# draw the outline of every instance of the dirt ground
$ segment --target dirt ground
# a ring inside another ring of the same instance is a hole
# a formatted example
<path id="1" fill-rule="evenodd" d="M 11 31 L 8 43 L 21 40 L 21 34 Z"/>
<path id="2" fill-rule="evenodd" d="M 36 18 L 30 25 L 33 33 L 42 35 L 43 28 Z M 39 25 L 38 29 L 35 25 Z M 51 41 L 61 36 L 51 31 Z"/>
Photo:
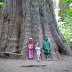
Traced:
<path id="1" fill-rule="evenodd" d="M 62 60 L 60 61 L 61 60 L 55 61 L 42 61 L 38 62 L 35 60 L 26 60 L 12 59 L 0 59 L 0 72 L 72 72 L 72 57 L 68 56 L 62 56 Z"/>

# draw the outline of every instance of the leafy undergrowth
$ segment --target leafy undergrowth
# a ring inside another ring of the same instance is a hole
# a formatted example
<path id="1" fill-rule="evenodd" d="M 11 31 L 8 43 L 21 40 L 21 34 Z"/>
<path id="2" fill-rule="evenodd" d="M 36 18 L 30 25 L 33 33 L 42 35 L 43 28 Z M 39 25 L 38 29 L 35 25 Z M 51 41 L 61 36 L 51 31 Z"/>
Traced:
<path id="1" fill-rule="evenodd" d="M 59 28 L 61 32 L 64 37 L 67 44 L 72 48 L 72 5 L 69 9 L 70 4 L 72 4 L 72 0 L 60 0 L 60 4 L 64 7 L 60 14 L 61 17 L 64 17 L 61 19 L 64 19 L 60 21 L 59 24 Z M 67 7 L 67 8 L 66 9 L 66 7 Z"/>

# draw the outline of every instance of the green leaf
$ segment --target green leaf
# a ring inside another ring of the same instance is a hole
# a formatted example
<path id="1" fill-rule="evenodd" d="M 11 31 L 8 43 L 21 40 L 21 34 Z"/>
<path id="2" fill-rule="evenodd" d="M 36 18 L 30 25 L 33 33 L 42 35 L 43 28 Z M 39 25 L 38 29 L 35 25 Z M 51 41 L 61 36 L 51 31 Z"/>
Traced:
<path id="1" fill-rule="evenodd" d="M 0 2 L 0 9 L 3 8 L 7 7 L 6 6 L 6 4 L 2 2 Z"/>
<path id="2" fill-rule="evenodd" d="M 67 11 L 66 9 L 67 15 L 72 16 L 72 9 L 68 9 Z"/>
<path id="3" fill-rule="evenodd" d="M 65 5 L 70 5 L 68 4 L 72 3 L 72 0 L 60 0 L 61 3 Z"/>

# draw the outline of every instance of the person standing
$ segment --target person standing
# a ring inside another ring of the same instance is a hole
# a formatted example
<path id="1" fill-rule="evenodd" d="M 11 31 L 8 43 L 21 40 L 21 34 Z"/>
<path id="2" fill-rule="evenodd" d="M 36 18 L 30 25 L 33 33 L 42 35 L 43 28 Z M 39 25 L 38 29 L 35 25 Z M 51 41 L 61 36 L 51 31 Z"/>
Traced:
<path id="1" fill-rule="evenodd" d="M 28 59 L 33 59 L 34 53 L 34 43 L 32 38 L 29 38 L 29 40 L 27 44 L 28 50 Z"/>
<path id="2" fill-rule="evenodd" d="M 37 57 L 38 63 L 40 61 L 41 49 L 40 44 L 37 40 L 35 46 L 35 48 Z"/>
<path id="3" fill-rule="evenodd" d="M 43 42 L 43 48 L 45 56 L 47 60 L 51 60 L 51 52 L 50 43 L 48 41 L 48 37 L 46 35 L 45 38 Z"/>

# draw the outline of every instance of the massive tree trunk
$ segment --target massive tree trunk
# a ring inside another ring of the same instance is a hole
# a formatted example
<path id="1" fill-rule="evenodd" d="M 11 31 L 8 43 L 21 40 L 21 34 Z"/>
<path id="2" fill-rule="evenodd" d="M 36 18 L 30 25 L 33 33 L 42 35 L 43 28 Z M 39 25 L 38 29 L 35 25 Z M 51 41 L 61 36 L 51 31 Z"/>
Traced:
<path id="1" fill-rule="evenodd" d="M 8 13 L 9 7 L 8 9 L 9 3 L 9 1 L 5 0 L 4 1 L 4 3 L 8 4 L 8 5 L 3 11 L 4 14 L 3 19 L 1 23 L 1 30 L 0 43 L 0 51 L 5 51 L 5 50 L 7 46 L 8 37 L 8 33 L 9 29 L 8 31 L 9 27 L 8 15 L 9 11 Z"/>
<path id="2" fill-rule="evenodd" d="M 25 56 L 25 52 L 24 41 L 25 33 L 24 35 L 25 31 L 24 33 L 25 26 L 26 16 L 25 18 L 26 14 L 25 10 L 26 12 L 25 0 L 22 0 L 22 6 L 23 14 L 22 18 L 23 22 L 22 20 L 21 30 L 19 43 L 19 47 L 21 50 L 22 48 L 21 53 L 24 54 L 24 58 Z M 24 48 L 23 49 L 23 47 L 24 47 Z"/>
<path id="3" fill-rule="evenodd" d="M 54 51 L 59 49 L 58 48 L 52 35 L 52 33 L 50 29 L 50 23 L 49 25 L 48 15 L 47 17 L 48 13 L 46 5 L 46 0 L 43 0 L 43 9 L 42 14 L 43 12 L 42 22 L 43 26 L 44 30 L 43 28 L 44 37 L 47 36 L 48 36 L 48 39 L 50 43 L 51 47 L 51 51 L 52 57 L 54 60 L 57 59 L 58 59 L 56 53 L 58 53 Z"/>
<path id="4" fill-rule="evenodd" d="M 72 55 L 72 53 L 70 49 L 71 48 L 69 48 L 65 45 L 64 40 L 58 28 L 57 23 L 55 17 L 53 6 L 53 1 L 51 0 L 42 0 L 43 5 L 41 8 L 39 5 L 39 1 L 37 0 L 7 0 L 3 1 L 6 2 L 8 4 L 6 8 L 5 8 L 3 13 L 6 15 L 3 19 L 5 20 L 1 20 L 0 25 L 0 51 L 0 52 L 4 51 L 3 52 L 7 51 L 8 52 L 12 52 L 17 48 L 15 47 L 19 47 L 21 49 L 21 53 L 25 56 L 22 57 L 26 58 L 28 56 L 26 55 L 27 49 L 27 42 L 29 37 L 32 37 L 35 42 L 37 38 L 38 39 L 39 39 L 41 46 L 42 46 L 43 39 L 45 36 L 49 36 L 48 37 L 51 47 L 52 53 L 52 57 L 54 60 L 58 59 L 59 55 L 59 51 L 60 51 L 65 54 L 70 55 Z M 41 10 L 43 11 L 40 11 Z"/>
<path id="5" fill-rule="evenodd" d="M 33 30 L 32 29 L 33 33 L 32 31 L 34 40 L 36 40 L 38 38 L 41 44 L 43 39 L 43 34 L 41 25 L 40 20 L 39 7 L 39 5 L 38 0 L 32 0 L 32 18 Z"/>
<path id="6" fill-rule="evenodd" d="M 21 47 L 22 51 L 21 51 L 22 54 L 24 54 L 25 59 L 27 57 L 27 42 L 28 42 L 29 37 L 32 37 L 32 33 L 31 33 L 31 15 L 30 15 L 30 0 L 26 0 L 22 2 L 26 2 L 24 3 L 25 5 L 22 6 L 26 6 L 24 7 L 26 10 L 24 11 L 25 13 L 22 14 L 26 14 L 23 16 L 23 23 L 22 23 L 22 27 L 21 28 L 23 29 L 21 30 L 21 37 L 20 37 L 21 38 L 20 41 L 23 41 L 20 43 L 20 47 Z M 24 10 L 24 9 L 23 10 Z M 25 11 L 26 11 L 26 12 Z"/>
<path id="7" fill-rule="evenodd" d="M 42 29 L 40 21 L 40 17 L 39 8 L 39 1 L 37 0 L 31 0 L 32 8 L 32 36 L 34 40 L 34 41 L 39 40 L 40 44 L 41 48 L 42 47 L 43 35 Z M 36 57 L 36 53 L 34 53 L 35 58 Z"/>
<path id="8" fill-rule="evenodd" d="M 17 32 L 17 25 L 15 19 L 15 11 L 14 13 L 15 9 L 16 5 L 15 7 L 16 4 L 13 4 L 17 2 L 13 0 L 8 0 L 10 1 L 9 4 L 9 14 L 8 12 L 9 16 L 9 20 L 11 21 L 9 23 L 9 27 L 8 31 L 9 29 L 8 38 L 8 47 L 6 48 L 6 52 L 12 52 L 16 49 L 17 45 L 18 41 L 17 43 L 18 39 Z"/>

